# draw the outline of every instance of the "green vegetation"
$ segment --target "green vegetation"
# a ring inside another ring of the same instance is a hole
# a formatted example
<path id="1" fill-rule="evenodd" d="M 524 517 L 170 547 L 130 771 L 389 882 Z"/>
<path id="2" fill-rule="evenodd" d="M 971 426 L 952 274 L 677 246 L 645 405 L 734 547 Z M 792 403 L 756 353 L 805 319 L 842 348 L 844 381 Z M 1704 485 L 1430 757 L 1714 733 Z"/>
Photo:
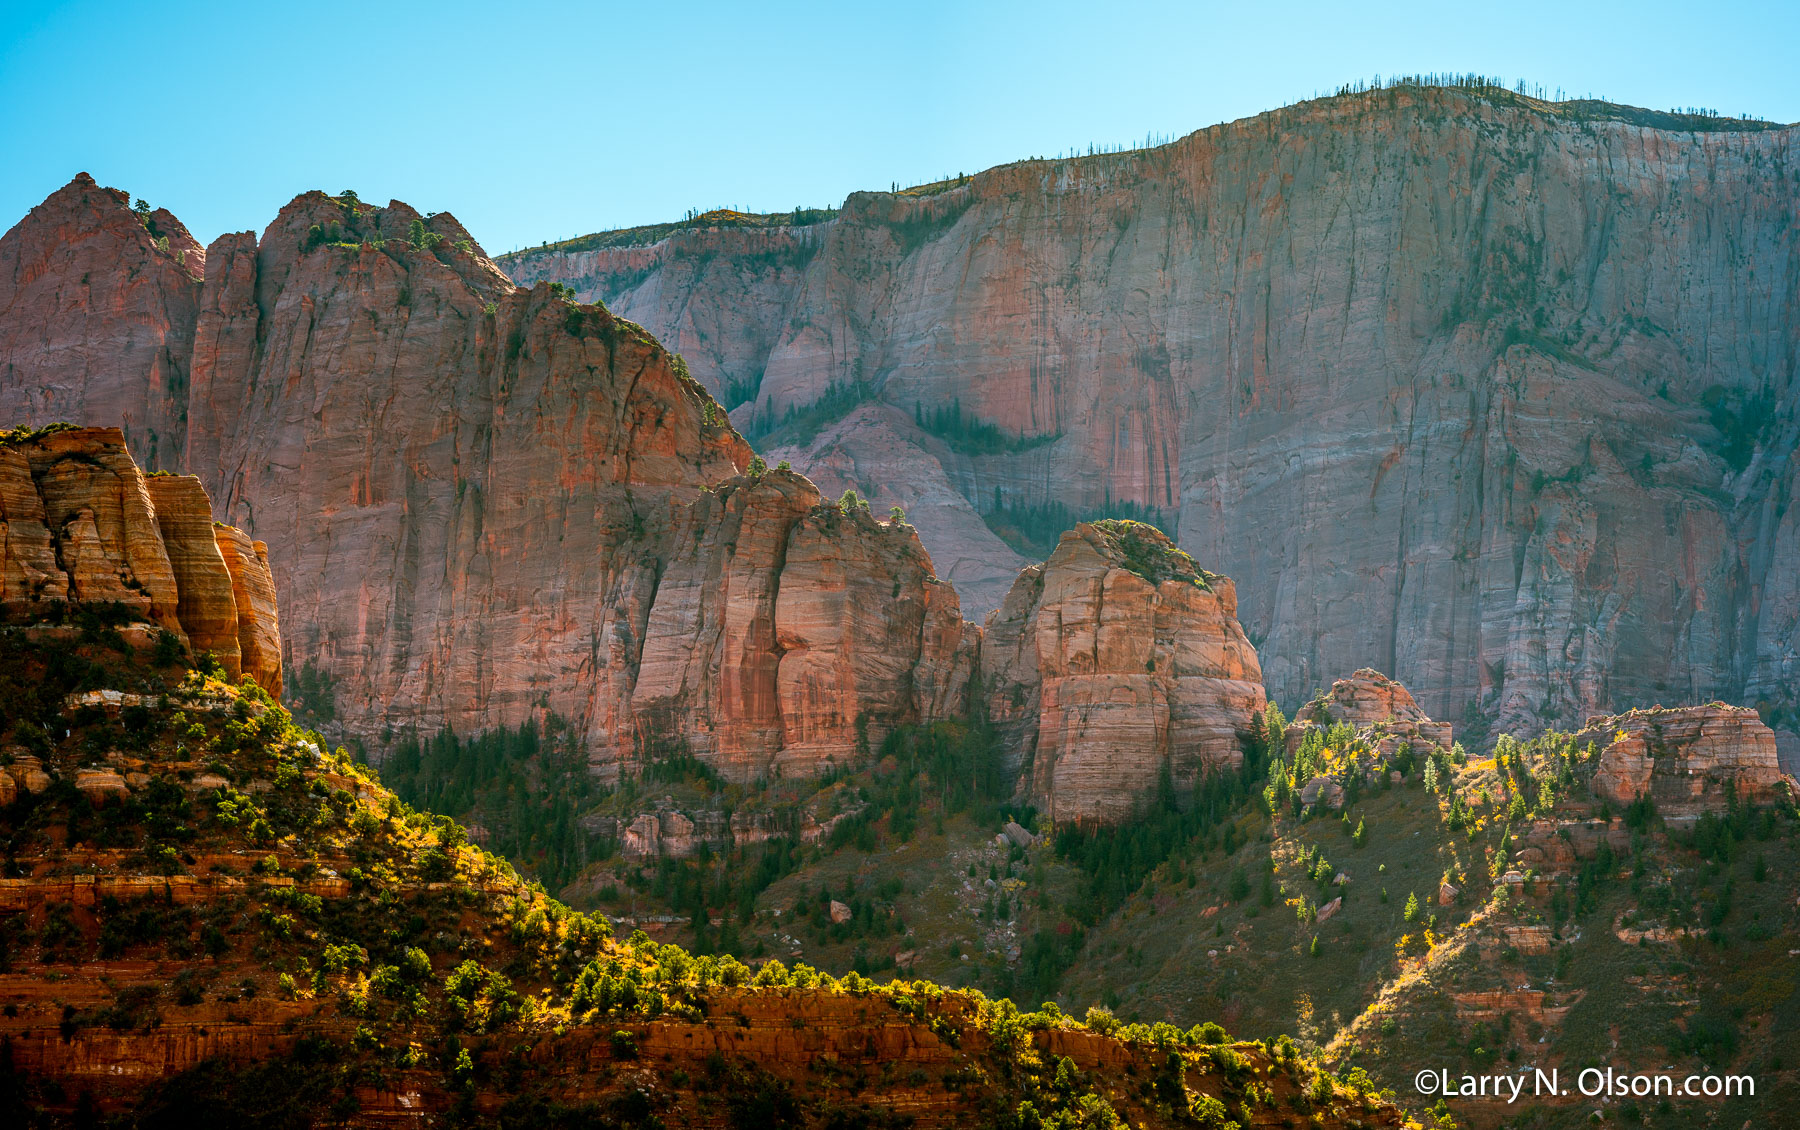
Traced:
<path id="1" fill-rule="evenodd" d="M 576 878 L 588 863 L 611 854 L 608 845 L 596 844 L 578 825 L 578 817 L 607 791 L 590 772 L 580 744 L 560 717 L 547 714 L 542 725 L 531 719 L 515 729 L 499 728 L 474 738 L 460 739 L 447 728 L 425 741 L 412 736 L 397 744 L 382 767 L 384 778 L 399 797 L 418 809 L 454 814 L 462 821 L 486 829 L 486 846 L 525 868 L 554 891 Z"/>
<path id="2" fill-rule="evenodd" d="M 1587 96 L 1577 97 L 1559 88 L 1553 91 L 1521 80 L 1509 86 L 1502 78 L 1474 73 L 1422 73 L 1373 78 L 1370 82 L 1357 81 L 1340 86 L 1334 96 L 1340 99 L 1385 93 L 1390 97 L 1403 91 L 1454 90 L 1469 98 L 1504 107 L 1519 108 L 1573 122 L 1616 121 L 1649 128 L 1698 132 L 1746 131 L 1783 128 L 1780 124 L 1745 114 L 1735 118 L 1721 115 L 1717 110 L 1700 107 L 1677 107 L 1665 112 L 1629 106 Z"/>
<path id="3" fill-rule="evenodd" d="M 837 209 L 796 206 L 794 210 L 784 213 L 755 214 L 725 209 L 707 211 L 691 210 L 680 221 L 599 232 L 515 252 L 503 258 L 515 258 L 526 261 L 552 253 L 570 253 L 620 247 L 651 246 L 683 230 L 716 229 L 752 231 L 811 226 L 829 221 L 838 215 Z"/>
<path id="4" fill-rule="evenodd" d="M 53 434 L 71 430 L 78 430 L 82 425 L 62 421 L 35 427 L 26 425 L 0 431 L 0 446 L 13 446 L 33 442 Z"/>
<path id="5" fill-rule="evenodd" d="M 949 406 L 939 406 L 927 411 L 916 401 L 914 405 L 915 424 L 926 432 L 943 440 L 954 450 L 969 455 L 1011 454 L 1034 449 L 1055 442 L 1061 433 L 1030 436 L 1015 436 L 964 411 L 958 397 Z"/>
<path id="6" fill-rule="evenodd" d="M 303 724 L 315 727 L 324 726 L 336 720 L 336 677 L 308 659 L 286 673 L 285 688 L 289 707 Z"/>
<path id="7" fill-rule="evenodd" d="M 1756 448 L 1774 434 L 1781 424 L 1774 393 L 1766 387 L 1753 392 L 1714 385 L 1703 392 L 1701 403 L 1719 437 L 1715 450 L 1734 472 L 1741 472 L 1747 468 Z"/>
<path id="8" fill-rule="evenodd" d="M 1028 557 L 1041 560 L 1049 556 L 1063 533 L 1079 523 L 1112 518 L 1139 522 L 1165 530 L 1173 530 L 1177 513 L 1129 501 L 1108 499 L 1097 507 L 1075 509 L 1059 501 L 1029 504 L 1009 502 L 996 486 L 991 507 L 982 513 L 983 520 L 992 531 L 1016 551 Z"/>
<path id="9" fill-rule="evenodd" d="M 744 431 L 745 438 L 761 446 L 775 446 L 787 444 L 803 445 L 811 441 L 825 426 L 842 418 L 857 407 L 873 398 L 873 391 L 865 384 L 860 382 L 833 383 L 818 399 L 804 406 L 790 405 L 778 419 L 767 400 L 754 412 Z"/>
<path id="10" fill-rule="evenodd" d="M 1123 518 L 1096 519 L 1092 524 L 1096 530 L 1112 538 L 1125 554 L 1125 567 L 1155 585 L 1171 579 L 1187 580 L 1204 589 L 1209 589 L 1214 576 L 1199 568 L 1190 555 L 1177 547 L 1167 535 L 1151 524 Z"/>

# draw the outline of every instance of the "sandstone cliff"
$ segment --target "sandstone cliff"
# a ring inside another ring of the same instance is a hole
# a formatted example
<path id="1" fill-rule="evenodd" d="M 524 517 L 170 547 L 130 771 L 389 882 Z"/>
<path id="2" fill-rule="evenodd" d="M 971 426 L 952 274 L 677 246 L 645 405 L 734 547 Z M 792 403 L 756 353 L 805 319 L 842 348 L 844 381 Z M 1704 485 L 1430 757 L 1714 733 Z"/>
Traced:
<path id="1" fill-rule="evenodd" d="M 151 469 L 179 466 L 186 428 L 189 370 L 205 254 L 177 219 L 162 209 L 144 216 L 132 211 L 128 193 L 100 187 L 84 172 L 39 205 L 0 240 L 0 421 L 41 425 L 65 419 L 122 426 L 139 461 Z"/>
<path id="2" fill-rule="evenodd" d="M 669 752 L 693 753 L 734 781 L 811 775 L 829 766 L 848 766 L 895 724 L 959 715 L 973 664 L 975 632 L 966 639 L 955 589 L 939 581 L 911 526 L 876 521 L 865 505 L 824 503 L 813 483 L 788 471 L 777 470 L 733 480 L 704 495 L 682 514 L 646 626 L 632 704 L 643 740 Z"/>
<path id="3" fill-rule="evenodd" d="M 1251 737 L 1265 702 L 1257 656 L 1237 620 L 1235 589 L 1230 579 L 1200 570 L 1159 531 L 1144 524 L 1110 521 L 1081 525 L 1064 535 L 1048 562 L 1025 569 L 1000 608 L 988 618 L 981 655 L 981 680 L 989 716 L 1006 736 L 1028 798 L 1054 820 L 1121 820 L 1154 791 L 1165 771 L 1178 791 L 1190 789 L 1199 773 L 1240 764 L 1241 742 Z"/>
<path id="4" fill-rule="evenodd" d="M 183 274 L 154 284 L 185 295 L 181 462 L 200 477 L 151 484 L 169 562 L 136 570 L 147 596 L 83 565 L 77 579 L 143 605 L 225 658 L 277 656 L 284 644 L 272 625 L 276 591 L 289 621 L 286 662 L 323 675 L 341 731 L 364 738 L 447 725 L 465 733 L 553 711 L 576 723 L 603 774 L 638 756 L 692 751 L 734 778 L 811 772 L 853 756 L 895 724 L 960 713 L 978 633 L 964 630 L 955 589 L 941 582 L 912 528 L 822 503 L 812 483 L 782 470 L 743 480 L 752 454 L 713 399 L 642 329 L 547 285 L 519 289 L 490 263 L 453 217 L 310 192 L 294 199 L 264 233 L 221 236 L 206 255 L 204 285 Z M 76 252 L 96 240 L 129 271 L 144 272 L 127 253 L 164 254 L 121 194 L 79 177 L 0 241 L 11 260 L 36 264 L 0 326 L 11 363 L 7 393 L 64 383 L 90 396 L 137 397 L 147 360 L 117 350 L 94 368 L 70 368 L 71 339 L 119 316 L 103 307 L 47 323 L 28 298 L 76 285 L 67 272 L 104 270 Z M 202 486 L 247 533 L 213 532 Z M 24 420 L 42 413 L 29 397 L 12 404 Z M 26 350 L 27 329 L 60 348 Z M 165 589 L 182 579 L 180 615 Z M 256 581 L 272 560 L 274 588 Z M 34 558 L 19 554 L 21 585 Z M 236 603 L 236 618 L 207 615 Z M 88 553 L 81 529 L 70 553 Z"/>
<path id="5" fill-rule="evenodd" d="M 1753 710 L 1716 703 L 1700 706 L 1636 710 L 1617 716 L 1592 718 L 1574 737 L 1578 747 L 1592 742 L 1600 751 L 1593 767 L 1592 789 L 1599 798 L 1621 805 L 1649 797 L 1664 814 L 1689 815 L 1722 808 L 1729 794 L 1750 803 L 1764 803 L 1780 795 L 1784 775 L 1778 761 L 1774 735 Z"/>
<path id="6" fill-rule="evenodd" d="M 215 529 L 205 491 L 194 476 L 144 475 L 132 459 L 118 428 L 53 428 L 35 432 L 14 432 L 0 438 L 0 608 L 14 621 L 60 620 L 69 606 L 118 606 L 135 619 L 173 634 L 197 653 L 212 652 L 232 678 L 247 672 L 274 694 L 281 689 L 281 660 L 272 584 L 264 557 L 221 554 L 220 541 L 243 536 L 229 527 Z M 256 597 L 239 606 L 238 590 Z"/>
<path id="7" fill-rule="evenodd" d="M 1060 503 L 1088 514 L 1122 500 L 1156 508 L 1185 549 L 1241 581 L 1245 624 L 1261 645 L 1270 693 L 1295 703 L 1339 673 L 1370 662 L 1407 683 L 1433 717 L 1461 717 L 1471 701 L 1504 729 L 1532 731 L 1626 705 L 1716 697 L 1790 704 L 1799 678 L 1800 572 L 1780 564 L 1800 557 L 1800 386 L 1795 379 L 1797 130 L 1584 103 L 1546 104 L 1507 93 L 1407 88 L 1316 101 L 1198 132 L 1164 148 L 1070 160 L 1026 161 L 903 193 L 854 193 L 834 219 L 801 227 L 697 222 L 626 239 L 523 252 L 502 261 L 515 278 L 565 280 L 667 339 L 747 427 L 849 390 L 871 404 L 791 449 L 796 468 L 825 476 L 875 464 L 895 498 L 949 481 L 965 503 L 920 513 L 921 538 L 943 567 L 991 537 L 975 512 Z M 913 410 L 955 400 L 979 420 L 1039 446 L 982 455 L 913 426 Z M 970 609 L 985 612 L 1006 588 L 951 570 Z"/>
<path id="8" fill-rule="evenodd" d="M 1432 720 L 1420 709 L 1405 686 L 1373 669 L 1361 668 L 1348 678 L 1335 681 L 1328 692 L 1302 706 L 1283 735 L 1287 752 L 1291 754 L 1303 742 L 1308 730 L 1344 722 L 1357 730 L 1359 736 L 1384 757 L 1396 753 L 1401 743 L 1450 749 L 1452 744 L 1452 725 Z"/>

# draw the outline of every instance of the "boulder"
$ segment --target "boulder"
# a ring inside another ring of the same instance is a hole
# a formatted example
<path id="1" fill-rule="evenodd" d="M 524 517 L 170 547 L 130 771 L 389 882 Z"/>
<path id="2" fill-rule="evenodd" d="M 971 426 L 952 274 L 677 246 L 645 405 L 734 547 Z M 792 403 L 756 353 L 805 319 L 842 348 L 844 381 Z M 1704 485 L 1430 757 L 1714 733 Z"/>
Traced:
<path id="1" fill-rule="evenodd" d="M 1322 775 L 1311 778 L 1301 790 L 1300 797 L 1303 805 L 1309 806 L 1320 805 L 1335 811 L 1342 809 L 1345 799 L 1344 788 L 1331 777 Z"/>
<path id="2" fill-rule="evenodd" d="M 1013 821 L 1008 821 L 1003 824 L 1002 832 L 1005 839 L 1015 846 L 1029 848 L 1038 842 L 1039 837 Z"/>

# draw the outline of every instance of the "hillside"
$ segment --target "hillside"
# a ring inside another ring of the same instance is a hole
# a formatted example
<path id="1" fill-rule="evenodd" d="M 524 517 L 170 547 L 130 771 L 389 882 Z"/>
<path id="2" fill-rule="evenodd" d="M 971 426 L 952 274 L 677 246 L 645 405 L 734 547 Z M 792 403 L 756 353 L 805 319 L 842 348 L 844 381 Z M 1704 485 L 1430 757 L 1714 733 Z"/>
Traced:
<path id="1" fill-rule="evenodd" d="M 1748 1073 L 1758 1090 L 1705 1116 L 1772 1118 L 1800 1095 L 1800 1071 L 1787 1054 L 1800 988 L 1789 952 L 1800 932 L 1790 876 L 1800 861 L 1795 785 L 1776 771 L 1772 735 L 1750 712 L 1717 704 L 1596 719 L 1586 731 L 1520 743 L 1506 736 L 1487 758 L 1454 742 L 1451 727 L 1427 719 L 1400 685 L 1363 670 L 1307 705 L 1290 724 L 1271 708 L 1234 772 L 1210 772 L 1179 792 L 1169 779 L 1121 825 L 1051 823 L 995 785 L 1003 743 L 984 725 L 948 724 L 892 734 L 868 768 L 826 780 L 750 788 L 672 767 L 589 799 L 587 862 L 566 873 L 565 896 L 697 949 L 772 957 L 876 975 L 912 975 L 1022 1001 L 1101 1002 L 1121 1018 L 1183 1026 L 1212 1021 L 1258 1039 L 1286 1033 L 1339 1068 L 1359 1067 L 1420 1110 L 1411 1079 L 1423 1067 L 1478 1074 L 1529 1069 Z M 1595 1106 L 1579 1100 L 1510 1106 L 1454 1100 L 1448 1109 L 1466 1125 L 1576 1126 Z M 1704 1107 L 1637 1103 L 1650 1125 L 1690 1126 Z M 438 755 L 435 772 L 453 776 L 454 758 Z M 473 817 L 490 821 L 504 813 L 477 805 Z"/>
<path id="2" fill-rule="evenodd" d="M 195 658 L 179 633 L 156 622 L 157 609 L 76 589 L 30 610 L 12 606 L 0 636 L 0 721 L 8 740 L 0 759 L 0 1115 L 10 1125 L 168 1126 L 200 1119 L 222 1126 L 394 1125 L 679 1126 L 1064 1126 L 1282 1124 L 1290 1113 L 1329 1127 L 1401 1125 L 1398 1112 L 1355 1084 L 1334 1080 L 1287 1043 L 1234 1042 L 1217 1028 L 1121 1025 L 1100 1011 L 1080 1021 L 1053 1008 L 1022 1014 L 1008 1002 L 911 980 L 887 981 L 691 953 L 571 910 L 469 840 L 461 824 L 404 806 L 368 769 L 296 725 L 252 675 L 232 680 L 210 652 Z M 62 456 L 106 451 L 107 432 L 62 432 Z M 67 553 L 70 526 L 58 527 L 58 550 Z"/>
<path id="3" fill-rule="evenodd" d="M 978 613 L 997 607 L 1018 569 L 1081 517 L 1140 517 L 1164 528 L 1209 568 L 1234 576 L 1271 696 L 1289 707 L 1357 665 L 1372 664 L 1407 682 L 1434 716 L 1528 733 L 1627 706 L 1718 698 L 1754 706 L 1794 733 L 1795 572 L 1796 412 L 1796 129 L 1785 126 L 1526 98 L 1505 90 L 1400 86 L 1321 99 L 1204 130 L 1157 149 L 1011 164 L 901 193 L 855 192 L 833 218 L 796 227 L 777 215 L 724 225 L 708 218 L 523 251 L 499 261 L 519 281 L 557 280 L 643 324 L 682 356 L 752 441 L 834 492 L 847 488 L 907 510 L 938 566 Z"/>

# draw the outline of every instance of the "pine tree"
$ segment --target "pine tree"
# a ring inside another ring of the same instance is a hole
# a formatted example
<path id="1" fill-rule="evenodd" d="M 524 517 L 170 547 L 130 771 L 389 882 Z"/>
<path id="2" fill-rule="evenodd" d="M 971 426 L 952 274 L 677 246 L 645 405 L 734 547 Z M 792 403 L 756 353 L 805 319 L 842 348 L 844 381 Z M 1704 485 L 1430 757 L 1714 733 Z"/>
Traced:
<path id="1" fill-rule="evenodd" d="M 1404 920 L 1410 923 L 1418 920 L 1420 912 L 1420 905 L 1415 892 L 1410 892 L 1403 914 Z"/>

